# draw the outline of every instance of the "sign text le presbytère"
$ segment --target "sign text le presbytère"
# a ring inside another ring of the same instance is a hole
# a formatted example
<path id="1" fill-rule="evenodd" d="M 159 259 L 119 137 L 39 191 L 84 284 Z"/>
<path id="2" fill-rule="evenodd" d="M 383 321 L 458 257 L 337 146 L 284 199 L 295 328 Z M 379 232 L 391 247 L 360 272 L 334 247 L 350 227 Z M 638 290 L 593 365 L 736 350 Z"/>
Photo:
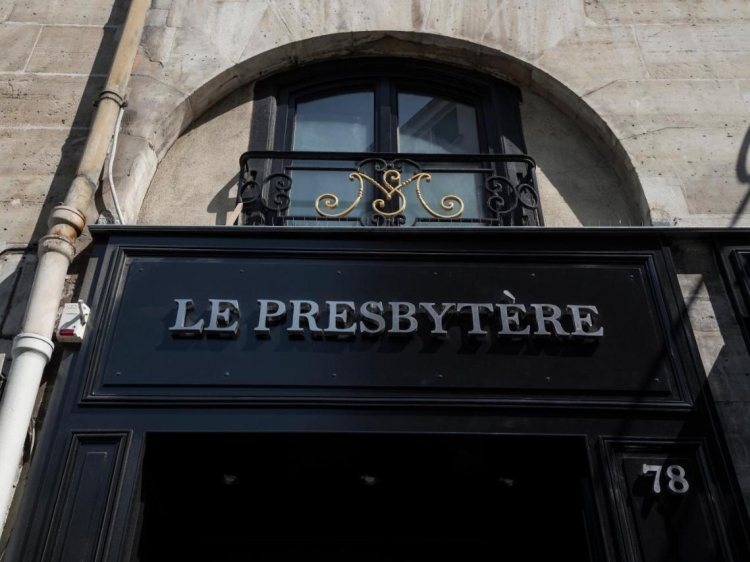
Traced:
<path id="1" fill-rule="evenodd" d="M 321 304 L 312 300 L 290 300 L 288 304 L 284 301 L 272 299 L 258 299 L 258 321 L 253 330 L 258 337 L 271 337 L 271 326 L 282 324 L 291 316 L 287 332 L 291 335 L 303 338 L 307 332 L 312 337 L 326 337 L 338 339 L 353 338 L 359 333 L 373 338 L 385 334 L 408 337 L 418 333 L 420 317 L 428 321 L 430 335 L 439 338 L 447 338 L 450 319 L 456 313 L 466 313 L 471 319 L 470 329 L 466 333 L 467 337 L 483 340 L 489 337 L 488 319 L 496 313 L 500 328 L 494 332 L 500 338 L 521 338 L 527 336 L 546 338 L 552 337 L 594 340 L 604 337 L 604 328 L 597 325 L 599 312 L 596 306 L 569 304 L 562 307 L 549 303 L 532 303 L 528 305 L 512 302 L 496 303 L 455 303 L 366 301 L 357 306 L 354 301 L 328 300 L 323 304 L 328 317 L 327 321 L 320 321 Z M 175 324 L 168 329 L 176 337 L 195 337 L 200 336 L 237 337 L 242 323 L 240 303 L 235 299 L 211 299 L 209 319 L 187 319 L 194 306 L 193 299 L 174 299 L 177 306 Z M 515 301 L 515 297 L 505 289 L 502 294 L 504 300 Z"/>
<path id="2" fill-rule="evenodd" d="M 677 399 L 675 353 L 670 351 L 670 328 L 648 260 L 579 256 L 567 261 L 555 256 L 507 257 L 500 259 L 424 256 L 407 260 L 385 254 L 374 257 L 305 254 L 285 256 L 176 252 L 166 249 L 128 253 L 115 269 L 109 305 L 98 309 L 93 394 L 112 395 L 217 397 L 260 396 L 291 391 L 303 395 L 451 392 L 482 391 L 486 395 L 543 395 Z"/>

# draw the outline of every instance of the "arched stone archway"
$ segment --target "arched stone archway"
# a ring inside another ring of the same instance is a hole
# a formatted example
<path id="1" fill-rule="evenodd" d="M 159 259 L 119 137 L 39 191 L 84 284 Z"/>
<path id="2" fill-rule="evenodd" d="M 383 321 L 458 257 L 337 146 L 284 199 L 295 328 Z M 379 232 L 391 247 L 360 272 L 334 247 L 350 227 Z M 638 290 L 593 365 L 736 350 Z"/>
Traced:
<path id="1" fill-rule="evenodd" d="M 470 68 L 506 79 L 545 99 L 571 118 L 590 138 L 620 177 L 637 209 L 637 221 L 665 223 L 671 212 L 659 213 L 658 201 L 651 201 L 641 185 L 633 156 L 619 140 L 620 133 L 612 127 L 608 115 L 602 115 L 588 102 L 586 88 L 592 87 L 579 77 L 580 69 L 572 73 L 566 64 L 544 65 L 545 54 L 533 62 L 519 56 L 469 40 L 448 35 L 411 31 L 356 31 L 325 34 L 325 27 L 319 30 L 323 34 L 288 42 L 280 35 L 273 39 L 269 28 L 262 45 L 248 45 L 240 56 L 244 57 L 252 46 L 253 54 L 235 62 L 220 53 L 216 44 L 207 42 L 205 34 L 196 32 L 191 42 L 189 28 L 174 33 L 182 33 L 182 39 L 174 38 L 168 61 L 162 63 L 153 51 L 156 40 L 147 33 L 131 80 L 130 99 L 115 169 L 116 183 L 128 222 L 133 222 L 138 214 L 158 164 L 181 133 L 211 106 L 231 92 L 268 74 L 310 62 L 340 57 L 363 56 L 397 56 L 431 59 Z M 528 44 L 520 43 L 514 47 L 525 56 L 539 55 Z M 544 66 L 552 66 L 560 72 L 552 73 Z M 555 74 L 568 78 L 568 85 Z M 457 36 L 459 27 L 450 32 Z M 656 200 L 662 195 L 654 191 Z"/>

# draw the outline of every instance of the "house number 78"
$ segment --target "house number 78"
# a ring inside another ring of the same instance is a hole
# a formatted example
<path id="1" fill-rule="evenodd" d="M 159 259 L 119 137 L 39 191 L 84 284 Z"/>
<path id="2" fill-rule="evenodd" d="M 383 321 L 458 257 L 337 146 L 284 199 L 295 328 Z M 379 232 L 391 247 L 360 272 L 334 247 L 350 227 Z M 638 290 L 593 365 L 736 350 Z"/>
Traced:
<path id="1" fill-rule="evenodd" d="M 669 491 L 675 494 L 683 494 L 687 492 L 689 488 L 689 484 L 685 477 L 685 469 L 679 465 L 669 465 L 666 470 L 666 474 L 669 480 L 668 485 Z M 654 474 L 653 494 L 661 494 L 661 488 L 660 479 L 663 465 L 653 465 L 643 464 L 642 475 Z"/>

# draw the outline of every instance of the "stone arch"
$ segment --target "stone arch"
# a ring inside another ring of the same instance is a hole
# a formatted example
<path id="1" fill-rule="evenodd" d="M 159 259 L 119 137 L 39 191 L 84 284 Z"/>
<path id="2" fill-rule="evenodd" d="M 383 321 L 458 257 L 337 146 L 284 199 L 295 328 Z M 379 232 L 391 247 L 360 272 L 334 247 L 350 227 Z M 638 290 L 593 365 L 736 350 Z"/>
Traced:
<path id="1" fill-rule="evenodd" d="M 207 110 L 230 93 L 267 75 L 307 63 L 343 57 L 392 56 L 431 59 L 472 69 L 502 78 L 544 98 L 576 123 L 599 149 L 629 191 L 629 197 L 636 208 L 637 221 L 648 224 L 652 219 L 647 200 L 630 156 L 607 121 L 584 98 L 579 86 L 569 86 L 546 70 L 514 55 L 467 40 L 443 35 L 405 31 L 359 31 L 321 35 L 270 47 L 225 68 L 215 65 L 170 81 L 143 70 L 153 69 L 153 60 L 144 63 L 145 52 L 138 62 L 131 79 L 130 106 L 127 112 L 115 169 L 116 185 L 129 224 L 135 222 L 158 164 L 183 131 Z"/>

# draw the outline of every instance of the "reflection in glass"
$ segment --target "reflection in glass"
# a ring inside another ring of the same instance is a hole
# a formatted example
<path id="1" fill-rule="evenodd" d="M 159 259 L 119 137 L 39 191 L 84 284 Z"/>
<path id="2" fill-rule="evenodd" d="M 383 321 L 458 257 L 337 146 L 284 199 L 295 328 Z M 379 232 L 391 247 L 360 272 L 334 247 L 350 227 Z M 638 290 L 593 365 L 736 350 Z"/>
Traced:
<path id="1" fill-rule="evenodd" d="M 374 93 L 369 91 L 335 95 L 298 103 L 296 109 L 296 115 L 293 150 L 301 151 L 341 151 L 364 152 L 373 150 L 374 136 Z"/>
<path id="2" fill-rule="evenodd" d="M 350 181 L 349 175 L 356 165 L 352 162 L 326 162 L 333 167 L 347 167 L 343 171 L 303 170 L 298 169 L 293 171 L 294 185 L 294 194 L 288 215 L 298 217 L 322 218 L 315 209 L 315 202 L 318 197 L 324 194 L 332 194 L 338 198 L 338 204 L 337 208 L 329 210 L 321 204 L 321 208 L 332 214 L 336 214 L 348 208 L 355 200 L 357 196 L 359 183 L 355 181 Z M 357 218 L 365 206 L 366 199 L 350 214 L 348 218 Z M 315 167 L 318 162 L 295 161 L 294 165 L 302 167 L 311 164 Z"/>
<path id="3" fill-rule="evenodd" d="M 475 154 L 480 152 L 476 110 L 472 106 L 451 100 L 422 94 L 399 92 L 398 97 L 399 130 L 398 139 L 400 152 L 444 154 Z M 440 206 L 441 199 L 449 194 L 460 197 L 465 207 L 460 219 L 480 218 L 484 216 L 483 203 L 480 195 L 483 191 L 483 175 L 478 173 L 444 172 L 431 172 L 432 181 L 420 183 L 423 197 L 432 209 L 446 215 L 451 214 Z M 403 190 L 407 200 L 406 225 L 418 224 L 418 219 L 430 218 L 430 214 L 422 207 L 413 189 Z M 433 168 L 479 168 L 480 164 L 446 162 L 425 164 L 426 172 Z"/>
<path id="4" fill-rule="evenodd" d="M 331 151 L 364 152 L 372 151 L 374 147 L 374 94 L 371 90 L 330 96 L 298 103 L 296 111 L 293 148 L 298 151 Z M 319 167 L 342 167 L 347 171 L 297 169 L 292 172 L 294 184 L 288 216 L 320 218 L 314 207 L 316 198 L 325 193 L 331 193 L 339 198 L 339 210 L 346 209 L 356 198 L 357 184 L 349 180 L 348 176 L 355 166 L 353 162 L 295 161 L 292 168 Z M 353 218 L 359 215 L 358 211 L 352 214 Z"/>
<path id="5" fill-rule="evenodd" d="M 476 112 L 472 106 L 446 99 L 420 94 L 400 92 L 398 96 L 399 132 L 399 152 L 460 154 L 479 152 L 479 142 Z"/>

